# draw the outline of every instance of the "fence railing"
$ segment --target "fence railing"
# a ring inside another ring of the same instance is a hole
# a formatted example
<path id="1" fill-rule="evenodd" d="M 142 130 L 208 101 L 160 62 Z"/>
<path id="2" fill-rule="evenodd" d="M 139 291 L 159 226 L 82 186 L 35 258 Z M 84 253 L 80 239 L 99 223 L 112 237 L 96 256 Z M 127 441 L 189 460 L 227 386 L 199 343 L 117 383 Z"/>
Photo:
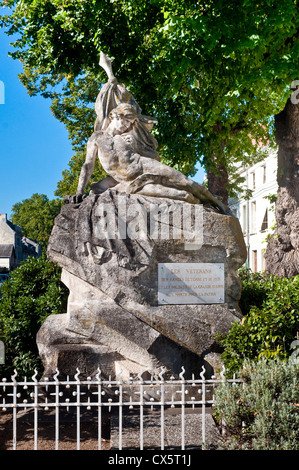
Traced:
<path id="1" fill-rule="evenodd" d="M 94 378 L 81 379 L 79 369 L 72 379 L 68 376 L 60 381 L 58 369 L 51 380 L 46 378 L 38 380 L 36 372 L 31 379 L 18 380 L 16 371 L 9 381 L 3 378 L 0 384 L 0 406 L 3 413 L 10 413 L 12 426 L 12 449 L 18 449 L 18 418 L 21 413 L 31 413 L 33 425 L 33 449 L 39 450 L 39 423 L 47 414 L 52 416 L 55 438 L 55 449 L 60 450 L 60 429 L 62 418 L 67 413 L 71 414 L 76 428 L 76 449 L 80 449 L 82 439 L 81 426 L 86 414 L 90 413 L 93 426 L 96 422 L 97 450 L 103 449 L 103 422 L 107 417 L 115 423 L 112 447 L 121 450 L 128 447 L 128 443 L 124 441 L 124 436 L 131 435 L 130 445 L 132 448 L 132 434 L 134 430 L 134 447 L 143 450 L 146 444 L 145 435 L 153 434 L 156 440 L 159 434 L 159 442 L 151 445 L 157 446 L 162 450 L 171 445 L 167 425 L 172 409 L 176 417 L 176 431 L 180 436 L 176 444 L 183 451 L 186 447 L 186 420 L 192 412 L 197 411 L 195 418 L 201 429 L 201 448 L 204 448 L 206 441 L 206 417 L 214 403 L 214 389 L 221 383 L 238 384 L 239 379 L 226 379 L 224 367 L 219 377 L 205 378 L 204 366 L 198 377 L 184 378 L 185 369 L 176 377 L 164 378 L 164 369 L 157 377 L 151 376 L 145 380 L 141 372 L 136 376 L 125 380 L 119 375 L 116 380 L 103 378 L 100 369 Z M 152 420 L 150 429 L 146 428 L 150 415 L 155 417 L 155 427 Z M 128 417 L 134 429 L 127 431 Z"/>

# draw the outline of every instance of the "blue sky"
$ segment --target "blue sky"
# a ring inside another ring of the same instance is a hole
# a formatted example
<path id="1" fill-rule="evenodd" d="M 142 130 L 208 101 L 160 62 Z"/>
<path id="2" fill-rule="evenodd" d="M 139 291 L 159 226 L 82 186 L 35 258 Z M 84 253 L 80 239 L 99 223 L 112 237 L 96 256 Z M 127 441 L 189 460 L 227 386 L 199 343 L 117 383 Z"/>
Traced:
<path id="1" fill-rule="evenodd" d="M 73 153 L 66 129 L 51 113 L 50 106 L 50 101 L 42 97 L 30 97 L 18 78 L 18 74 L 22 72 L 21 62 L 8 57 L 8 52 L 14 50 L 9 45 L 11 39 L 0 28 L 0 80 L 4 83 L 5 93 L 5 103 L 0 105 L 0 213 L 7 213 L 10 217 L 12 206 L 16 203 L 30 197 L 35 193 L 46 194 L 50 199 L 54 197 L 54 192 L 57 186 L 57 182 L 62 178 L 62 171 L 67 168 L 68 163 Z"/>
<path id="2" fill-rule="evenodd" d="M 30 197 L 35 193 L 45 194 L 51 199 L 55 197 L 54 192 L 57 186 L 57 182 L 62 179 L 62 171 L 68 167 L 68 163 L 73 153 L 66 129 L 51 113 L 49 100 L 39 96 L 35 97 L 30 97 L 18 78 L 18 74 L 22 72 L 21 62 L 8 57 L 8 52 L 14 49 L 9 45 L 12 40 L 0 28 L 0 81 L 4 83 L 5 98 L 4 103 L 0 105 L 0 213 L 7 213 L 9 219 L 14 204 Z M 203 172 L 201 169 L 193 179 L 201 183 L 203 179 Z M 3 101 L 0 95 L 0 103 Z"/>

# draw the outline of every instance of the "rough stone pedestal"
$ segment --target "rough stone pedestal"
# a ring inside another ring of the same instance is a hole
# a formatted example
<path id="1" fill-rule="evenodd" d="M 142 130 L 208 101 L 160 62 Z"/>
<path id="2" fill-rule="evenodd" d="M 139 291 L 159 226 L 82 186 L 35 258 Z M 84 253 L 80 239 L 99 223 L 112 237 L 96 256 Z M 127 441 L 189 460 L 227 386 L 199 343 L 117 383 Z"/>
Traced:
<path id="1" fill-rule="evenodd" d="M 200 371 L 203 364 L 208 373 L 213 373 L 219 365 L 219 346 L 215 338 L 216 333 L 226 333 L 232 324 L 240 318 L 238 303 L 240 295 L 240 282 L 235 272 L 246 260 L 246 251 L 242 233 L 237 219 L 231 215 L 224 215 L 210 208 L 203 208 L 202 225 L 203 235 L 202 244 L 187 250 L 190 234 L 183 230 L 180 238 L 171 237 L 171 230 L 182 226 L 179 214 L 192 205 L 179 201 L 134 195 L 122 195 L 114 189 L 109 189 L 99 195 L 91 194 L 80 204 L 65 204 L 55 222 L 48 248 L 48 258 L 62 267 L 62 280 L 70 290 L 67 313 L 48 317 L 38 333 L 37 340 L 46 375 L 53 374 L 57 367 L 62 374 L 74 375 L 78 366 L 82 374 L 93 376 L 100 368 L 103 375 L 115 377 L 121 370 L 123 378 L 142 370 L 149 373 L 158 373 L 164 366 L 166 373 L 179 374 L 183 365 L 186 376 Z M 224 263 L 225 298 L 223 303 L 209 304 L 159 305 L 158 300 L 158 263 Z M 148 225 L 151 212 L 156 209 L 165 215 L 176 214 L 172 217 L 159 219 L 157 228 L 165 230 L 165 222 L 170 234 L 168 238 L 151 238 L 149 226 L 136 228 L 136 208 L 140 210 Z M 135 238 L 131 236 L 122 238 L 106 232 L 103 227 L 108 220 L 110 229 L 113 215 L 120 225 L 120 201 L 126 204 L 126 223 L 121 227 L 131 234 L 134 226 Z"/>

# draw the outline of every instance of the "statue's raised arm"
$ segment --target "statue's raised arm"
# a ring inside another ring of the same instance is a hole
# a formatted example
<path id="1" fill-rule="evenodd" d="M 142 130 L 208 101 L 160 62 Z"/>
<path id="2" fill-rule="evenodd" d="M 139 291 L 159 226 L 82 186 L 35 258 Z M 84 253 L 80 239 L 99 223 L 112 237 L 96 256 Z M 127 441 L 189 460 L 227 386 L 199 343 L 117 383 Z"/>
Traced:
<path id="1" fill-rule="evenodd" d="M 107 75 L 109 80 L 115 79 L 112 69 L 112 63 L 110 58 L 101 51 L 100 55 L 100 59 L 99 64 L 105 71 Z"/>

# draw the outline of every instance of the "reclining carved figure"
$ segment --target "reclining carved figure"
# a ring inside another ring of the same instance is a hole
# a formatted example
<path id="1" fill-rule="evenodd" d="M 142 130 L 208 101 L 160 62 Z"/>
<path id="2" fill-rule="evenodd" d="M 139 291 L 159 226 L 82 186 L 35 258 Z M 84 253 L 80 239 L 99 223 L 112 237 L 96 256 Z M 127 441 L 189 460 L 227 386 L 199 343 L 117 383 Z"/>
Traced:
<path id="1" fill-rule="evenodd" d="M 107 187 L 115 187 L 118 191 L 132 194 L 136 193 L 148 196 L 161 197 L 180 200 L 194 204 L 211 204 L 222 212 L 227 213 L 228 209 L 202 185 L 193 181 L 177 170 L 162 163 L 157 150 L 157 141 L 150 132 L 156 120 L 142 114 L 139 105 L 124 85 L 119 83 L 113 74 L 110 59 L 101 52 L 100 64 L 108 74 L 108 82 L 102 88 L 96 101 L 95 107 L 97 114 L 94 131 L 87 144 L 86 160 L 82 167 L 77 190 L 74 202 L 80 202 L 91 177 L 97 156 L 105 171 L 109 176 L 103 184 Z M 92 185 L 92 191 L 96 192 L 103 187 L 101 183 Z"/>

